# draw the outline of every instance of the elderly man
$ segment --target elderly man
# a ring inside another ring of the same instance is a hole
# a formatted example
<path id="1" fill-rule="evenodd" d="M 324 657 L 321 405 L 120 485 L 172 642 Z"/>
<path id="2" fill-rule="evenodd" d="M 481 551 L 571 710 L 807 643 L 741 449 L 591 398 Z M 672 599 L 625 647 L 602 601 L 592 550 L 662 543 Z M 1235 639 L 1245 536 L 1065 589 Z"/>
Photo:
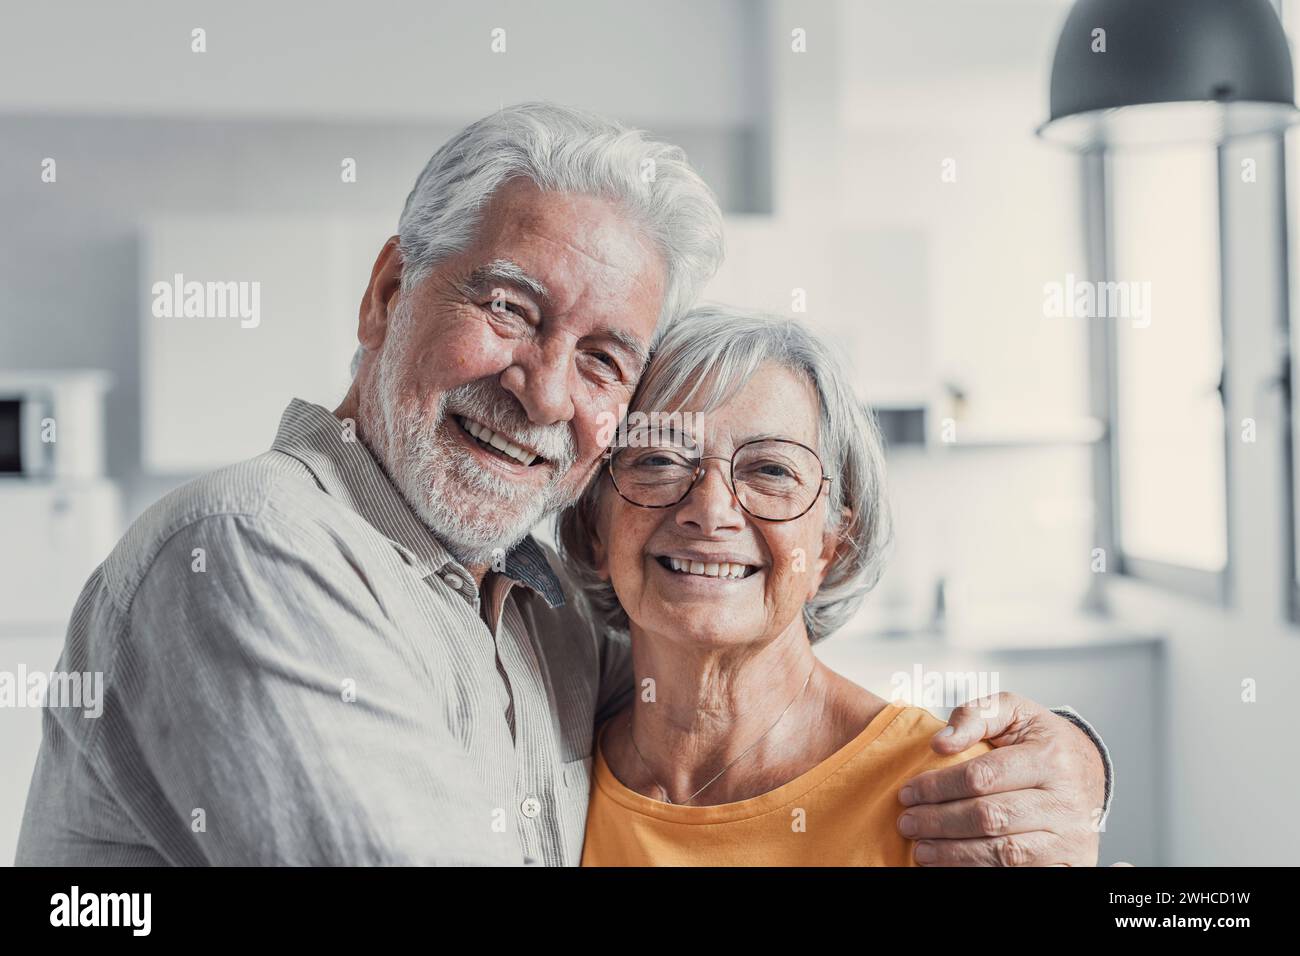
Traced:
<path id="1" fill-rule="evenodd" d="M 679 150 L 583 112 L 536 104 L 505 109 L 471 125 L 434 154 L 407 200 L 396 235 L 380 251 L 361 305 L 353 385 L 335 412 L 297 400 L 286 409 L 270 452 L 182 487 L 145 512 L 89 580 L 73 613 L 61 668 L 105 673 L 106 705 L 97 721 L 68 710 L 49 709 L 16 857 L 23 864 L 577 864 L 583 837 L 594 727 L 632 692 L 627 648 L 605 637 L 551 555 L 528 534 L 538 520 L 575 500 L 600 460 L 607 422 L 631 396 L 659 326 L 686 310 L 721 257 L 721 211 Z M 955 735 L 935 746 L 958 751 L 983 735 L 1005 747 L 965 764 L 985 773 L 919 777 L 901 827 L 907 836 L 935 838 L 938 862 L 1095 863 L 1094 809 L 1110 796 L 1101 755 L 1076 724 L 1009 695 L 991 720 L 960 711 Z M 1015 822 L 998 833 L 979 823 L 1007 817 Z"/>

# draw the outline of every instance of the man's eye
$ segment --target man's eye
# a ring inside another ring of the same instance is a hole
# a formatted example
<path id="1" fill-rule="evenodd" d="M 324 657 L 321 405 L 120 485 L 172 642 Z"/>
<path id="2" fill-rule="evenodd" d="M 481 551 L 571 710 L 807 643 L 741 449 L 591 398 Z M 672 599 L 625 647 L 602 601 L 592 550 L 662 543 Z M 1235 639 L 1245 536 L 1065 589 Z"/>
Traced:
<path id="1" fill-rule="evenodd" d="M 607 353 L 600 351 L 592 351 L 585 354 L 600 366 L 600 370 L 605 374 L 609 374 L 619 378 L 621 370 L 616 359 Z"/>
<path id="2" fill-rule="evenodd" d="M 527 320 L 528 316 L 526 310 L 512 302 L 497 299 L 489 301 L 486 306 L 488 310 L 498 315 L 512 314 L 520 318 Z"/>

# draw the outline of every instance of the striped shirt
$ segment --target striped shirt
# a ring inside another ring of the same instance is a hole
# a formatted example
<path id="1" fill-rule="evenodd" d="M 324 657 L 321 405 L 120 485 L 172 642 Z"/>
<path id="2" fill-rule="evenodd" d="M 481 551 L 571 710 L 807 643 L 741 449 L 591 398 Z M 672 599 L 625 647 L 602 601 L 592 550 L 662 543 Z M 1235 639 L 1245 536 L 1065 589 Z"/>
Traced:
<path id="1" fill-rule="evenodd" d="M 579 593 L 556 577 L 561 565 L 530 537 L 505 557 L 508 592 L 495 628 L 484 625 L 475 579 L 442 546 L 401 497 L 367 449 L 327 409 L 296 400 L 286 409 L 271 451 L 183 486 L 144 512 L 89 580 L 74 609 L 58 671 L 103 673 L 103 713 L 92 719 L 73 707 L 48 707 L 16 857 L 19 865 L 438 864 L 578 864 L 589 792 L 593 726 L 626 704 L 632 689 L 628 646 L 597 628 Z"/>

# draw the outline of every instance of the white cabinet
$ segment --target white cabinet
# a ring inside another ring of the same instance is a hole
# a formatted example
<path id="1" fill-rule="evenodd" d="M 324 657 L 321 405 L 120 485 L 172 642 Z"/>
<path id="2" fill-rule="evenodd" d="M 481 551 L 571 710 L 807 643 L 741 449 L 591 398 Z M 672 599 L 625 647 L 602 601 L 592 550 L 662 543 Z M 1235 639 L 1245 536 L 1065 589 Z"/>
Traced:
<path id="1" fill-rule="evenodd" d="M 0 775 L 0 866 L 10 866 L 14 860 L 27 794 L 42 736 L 42 708 L 23 706 L 0 709 L 0 766 L 5 770 Z M 62 649 L 62 640 L 50 637 L 0 637 L 0 672 L 17 673 L 49 672 L 54 668 Z"/>
<path id="2" fill-rule="evenodd" d="M 1097 731 L 1107 744 L 1115 769 L 1115 797 L 1101 842 L 1100 864 L 1124 861 L 1139 865 L 1164 865 L 1169 841 L 1164 824 L 1167 796 L 1166 731 L 1162 722 L 1165 665 L 1162 640 L 1114 627 L 1079 628 L 1067 621 L 1046 624 L 1037 630 L 1039 647 L 1010 635 L 1000 648 L 988 640 L 984 646 L 962 646 L 961 642 L 916 638 L 887 640 L 844 633 L 817 645 L 818 656 L 831 668 L 882 697 L 897 696 L 926 707 L 945 720 L 950 709 L 910 693 L 918 687 L 929 692 L 928 682 L 942 678 L 960 688 L 975 686 L 975 694 L 957 693 L 961 699 L 1009 690 L 1048 706 L 1072 705 Z M 1022 637 L 1035 632 L 1025 625 Z M 1053 640 L 1054 627 L 1062 632 Z"/>
<path id="3" fill-rule="evenodd" d="M 300 397 L 333 407 L 343 396 L 349 382 L 348 365 L 355 347 L 358 311 L 375 258 L 396 223 L 335 218 L 239 216 L 156 219 L 144 230 L 140 280 L 143 456 L 148 471 L 193 474 L 261 453 L 268 448 L 280 415 L 291 398 Z"/>
<path id="4" fill-rule="evenodd" d="M 72 483 L 35 481 L 15 478 L 0 480 L 0 608 L 0 635 L 17 633 L 23 636 L 62 635 L 80 590 L 91 572 L 109 553 L 119 533 L 120 505 L 116 486 L 103 480 Z"/>

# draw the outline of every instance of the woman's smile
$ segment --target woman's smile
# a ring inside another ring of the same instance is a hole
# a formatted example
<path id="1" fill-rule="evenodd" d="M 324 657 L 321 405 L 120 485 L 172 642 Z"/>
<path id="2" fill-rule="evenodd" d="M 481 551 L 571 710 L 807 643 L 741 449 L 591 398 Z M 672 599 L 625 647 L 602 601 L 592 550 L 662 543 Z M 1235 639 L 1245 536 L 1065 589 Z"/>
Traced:
<path id="1" fill-rule="evenodd" d="M 652 555 L 651 563 L 660 573 L 671 577 L 673 589 L 704 590 L 715 592 L 720 589 L 749 587 L 758 582 L 764 569 L 758 561 L 732 555 L 704 555 L 687 551 Z"/>

